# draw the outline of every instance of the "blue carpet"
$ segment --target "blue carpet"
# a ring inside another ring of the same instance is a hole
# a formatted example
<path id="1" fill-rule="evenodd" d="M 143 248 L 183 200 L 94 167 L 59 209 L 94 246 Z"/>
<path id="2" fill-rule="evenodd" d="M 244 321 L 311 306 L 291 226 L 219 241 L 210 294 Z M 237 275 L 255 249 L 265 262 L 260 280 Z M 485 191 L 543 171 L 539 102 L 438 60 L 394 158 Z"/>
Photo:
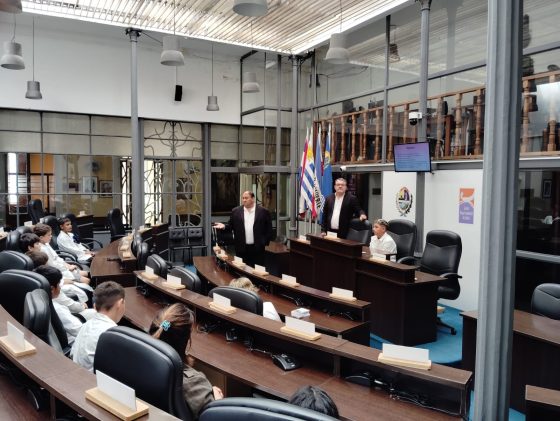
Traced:
<path id="1" fill-rule="evenodd" d="M 196 274 L 196 269 L 194 265 L 189 265 L 185 264 L 184 267 L 188 270 Z"/>

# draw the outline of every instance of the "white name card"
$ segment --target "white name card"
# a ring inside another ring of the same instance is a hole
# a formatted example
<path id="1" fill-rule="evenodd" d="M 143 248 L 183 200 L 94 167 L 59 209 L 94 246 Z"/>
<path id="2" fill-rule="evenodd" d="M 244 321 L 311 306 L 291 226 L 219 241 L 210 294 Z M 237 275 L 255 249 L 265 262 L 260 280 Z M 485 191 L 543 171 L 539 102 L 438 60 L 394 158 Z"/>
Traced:
<path id="1" fill-rule="evenodd" d="M 78 216 L 85 216 L 86 214 L 87 213 L 83 210 L 80 211 Z"/>
<path id="2" fill-rule="evenodd" d="M 96 373 L 97 386 L 100 391 L 134 411 L 136 411 L 136 401 L 135 390 L 97 370 Z"/>
<path id="3" fill-rule="evenodd" d="M 337 233 L 329 231 L 327 231 L 326 237 L 331 238 L 338 238 L 338 237 Z"/>
<path id="4" fill-rule="evenodd" d="M 263 266 L 255 264 L 254 269 L 256 272 L 260 272 L 262 273 L 266 272 L 266 268 Z"/>
<path id="5" fill-rule="evenodd" d="M 307 239 L 306 235 L 299 235 L 298 238 L 298 240 L 303 241 L 307 241 Z"/>
<path id="6" fill-rule="evenodd" d="M 0 227 L 0 233 L 4 233 L 4 227 Z"/>
<path id="7" fill-rule="evenodd" d="M 7 325 L 7 338 L 10 343 L 16 348 L 21 349 L 25 349 L 25 344 L 24 333 L 11 323 L 8 320 Z"/>
<path id="8" fill-rule="evenodd" d="M 149 275 L 153 275 L 154 273 L 154 272 L 153 268 L 147 265 L 146 264 L 145 270 L 145 274 Z"/>
<path id="9" fill-rule="evenodd" d="M 429 362 L 429 350 L 425 349 L 397 345 L 384 343 L 382 347 L 382 351 L 384 356 L 390 358 L 413 361 L 424 362 Z"/>
<path id="10" fill-rule="evenodd" d="M 334 287 L 332 287 L 332 295 L 334 295 L 346 298 L 353 298 L 353 292 L 354 291 L 345 289 Z"/>
<path id="11" fill-rule="evenodd" d="M 213 295 L 213 302 L 218 305 L 226 308 L 231 307 L 231 300 L 219 294 L 215 293 Z"/>
<path id="12" fill-rule="evenodd" d="M 237 256 L 234 256 L 234 263 L 241 264 L 243 263 L 243 259 Z"/>
<path id="13" fill-rule="evenodd" d="M 176 285 L 181 285 L 181 278 L 173 275 L 170 275 L 168 274 L 166 279 L 169 284 Z"/>
<path id="14" fill-rule="evenodd" d="M 139 231 L 143 231 L 145 228 L 145 226 L 143 225 L 138 228 Z"/>
<path id="15" fill-rule="evenodd" d="M 290 275 L 284 274 L 282 274 L 282 278 L 281 278 L 284 283 L 291 284 L 297 284 L 297 280 L 296 277 Z"/>
<path id="16" fill-rule="evenodd" d="M 33 226 L 33 222 L 31 221 L 25 221 L 24 224 L 24 226 L 28 227 L 32 227 Z"/>
<path id="17" fill-rule="evenodd" d="M 39 219 L 39 223 L 44 223 L 44 218 L 43 217 Z"/>
<path id="18" fill-rule="evenodd" d="M 290 329 L 296 331 L 301 332 L 307 335 L 315 335 L 315 324 L 310 322 L 305 321 L 294 318 L 293 317 L 285 316 L 285 326 Z"/>

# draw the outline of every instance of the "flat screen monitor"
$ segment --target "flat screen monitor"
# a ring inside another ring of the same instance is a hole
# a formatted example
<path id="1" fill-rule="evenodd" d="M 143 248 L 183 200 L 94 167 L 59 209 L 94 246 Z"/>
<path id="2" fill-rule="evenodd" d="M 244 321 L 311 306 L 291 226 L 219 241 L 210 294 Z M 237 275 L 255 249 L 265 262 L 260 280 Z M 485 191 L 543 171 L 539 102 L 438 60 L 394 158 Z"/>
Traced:
<path id="1" fill-rule="evenodd" d="M 421 143 L 398 144 L 394 145 L 393 153 L 394 159 L 394 168 L 395 172 L 431 172 L 431 165 L 430 146 L 429 142 L 419 142 Z"/>

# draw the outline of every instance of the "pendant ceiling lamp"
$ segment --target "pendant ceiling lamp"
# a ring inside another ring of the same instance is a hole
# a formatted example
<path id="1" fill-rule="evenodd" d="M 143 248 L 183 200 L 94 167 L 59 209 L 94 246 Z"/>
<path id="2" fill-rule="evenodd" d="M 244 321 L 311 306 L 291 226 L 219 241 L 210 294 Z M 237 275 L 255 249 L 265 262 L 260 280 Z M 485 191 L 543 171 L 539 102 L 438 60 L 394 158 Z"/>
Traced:
<path id="1" fill-rule="evenodd" d="M 244 16 L 257 17 L 266 15 L 268 11 L 267 0 L 234 0 L 233 11 L 238 14 Z"/>
<path id="2" fill-rule="evenodd" d="M 16 24 L 16 18 L 14 13 L 14 28 L 13 35 L 11 41 L 5 41 L 3 45 L 4 47 L 4 53 L 0 60 L 0 65 L 6 69 L 15 70 L 21 70 L 25 68 L 25 64 L 22 55 L 22 47 L 20 43 L 15 42 Z"/>
<path id="3" fill-rule="evenodd" d="M 35 81 L 34 72 L 35 68 L 34 64 L 35 42 L 34 17 L 33 16 L 32 27 L 32 48 L 33 46 L 32 55 L 32 74 L 33 76 L 31 81 L 27 81 L 27 91 L 25 97 L 29 99 L 42 99 L 42 95 L 40 91 L 40 82 Z"/>
<path id="4" fill-rule="evenodd" d="M 249 71 L 243 73 L 243 77 L 242 92 L 245 93 L 255 93 L 260 91 L 260 86 L 257 80 L 256 72 Z M 251 21 L 251 40 L 254 45 L 253 38 L 253 26 Z"/>
<path id="5" fill-rule="evenodd" d="M 211 59 L 212 57 L 211 66 L 211 78 L 212 92 L 211 96 L 208 96 L 208 101 L 207 108 L 206 106 L 207 111 L 219 111 L 219 108 L 217 100 L 217 96 L 214 95 L 213 88 L 213 48 L 214 44 L 212 42 L 212 52 Z"/>
<path id="6" fill-rule="evenodd" d="M 184 66 L 184 58 L 183 54 L 180 49 L 180 39 L 175 34 L 176 27 L 175 4 L 175 0 L 173 3 L 173 35 L 168 35 L 163 37 L 163 50 L 161 54 L 160 61 L 161 64 L 171 66 Z"/>
<path id="7" fill-rule="evenodd" d="M 0 11 L 10 13 L 21 13 L 22 11 L 22 7 L 21 0 L 0 0 Z"/>
<path id="8" fill-rule="evenodd" d="M 349 62 L 349 52 L 346 47 L 346 35 L 342 33 L 342 0 L 340 2 L 340 32 L 332 34 L 330 40 L 329 48 L 325 57 L 326 61 L 333 64 L 345 64 Z"/>

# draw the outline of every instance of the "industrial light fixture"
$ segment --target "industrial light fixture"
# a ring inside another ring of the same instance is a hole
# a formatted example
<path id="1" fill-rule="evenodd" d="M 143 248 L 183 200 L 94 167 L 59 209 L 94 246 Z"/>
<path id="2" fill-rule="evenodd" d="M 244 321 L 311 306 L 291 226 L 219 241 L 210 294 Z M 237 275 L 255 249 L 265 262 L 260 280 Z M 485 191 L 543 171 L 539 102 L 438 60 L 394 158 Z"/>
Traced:
<path id="1" fill-rule="evenodd" d="M 266 15 L 268 11 L 267 0 L 234 0 L 233 11 L 238 14 L 244 16 L 248 16 L 253 17 L 262 16 Z"/>
<path id="2" fill-rule="evenodd" d="M 217 96 L 214 95 L 213 88 L 213 63 L 214 65 L 213 57 L 213 53 L 214 43 L 212 43 L 211 64 L 211 77 L 212 95 L 208 97 L 207 111 L 219 111 L 219 108 L 217 100 Z"/>
<path id="3" fill-rule="evenodd" d="M 184 58 L 183 54 L 180 50 L 180 39 L 175 35 L 176 27 L 176 16 L 175 1 L 173 1 L 173 35 L 168 35 L 163 37 L 163 49 L 160 60 L 161 64 L 171 66 L 184 66 Z"/>
<path id="4" fill-rule="evenodd" d="M 36 81 L 34 75 L 35 65 L 34 67 L 35 39 L 34 18 L 33 16 L 32 25 L 32 45 L 33 49 L 32 50 L 32 76 L 33 76 L 31 81 L 27 81 L 27 91 L 25 97 L 29 99 L 42 99 L 42 95 L 40 91 L 40 82 Z"/>
<path id="5" fill-rule="evenodd" d="M 398 46 L 396 42 L 396 25 L 390 25 L 390 30 L 393 29 L 393 40 L 389 45 L 389 62 L 393 63 L 401 61 L 400 60 L 400 56 L 398 50 Z"/>
<path id="6" fill-rule="evenodd" d="M 10 13 L 21 13 L 22 11 L 22 7 L 21 0 L 0 0 L 0 11 Z"/>
<path id="7" fill-rule="evenodd" d="M 260 91 L 260 86 L 257 81 L 257 77 L 255 72 L 250 71 L 248 72 L 244 72 L 243 76 L 242 93 L 255 93 Z M 251 40 L 253 44 L 253 25 L 251 21 Z"/>
<path id="8" fill-rule="evenodd" d="M 345 64 L 349 62 L 349 52 L 346 47 L 346 35 L 342 33 L 342 0 L 340 0 L 340 32 L 332 34 L 330 40 L 329 48 L 325 57 L 326 61 L 333 64 Z"/>
<path id="9" fill-rule="evenodd" d="M 4 45 L 4 53 L 0 60 L 0 65 L 6 69 L 17 70 L 21 70 L 25 68 L 25 64 L 22 55 L 22 47 L 20 43 L 15 42 L 16 24 L 16 18 L 14 13 L 14 28 L 13 35 L 11 41 L 5 41 L 3 47 Z"/>

